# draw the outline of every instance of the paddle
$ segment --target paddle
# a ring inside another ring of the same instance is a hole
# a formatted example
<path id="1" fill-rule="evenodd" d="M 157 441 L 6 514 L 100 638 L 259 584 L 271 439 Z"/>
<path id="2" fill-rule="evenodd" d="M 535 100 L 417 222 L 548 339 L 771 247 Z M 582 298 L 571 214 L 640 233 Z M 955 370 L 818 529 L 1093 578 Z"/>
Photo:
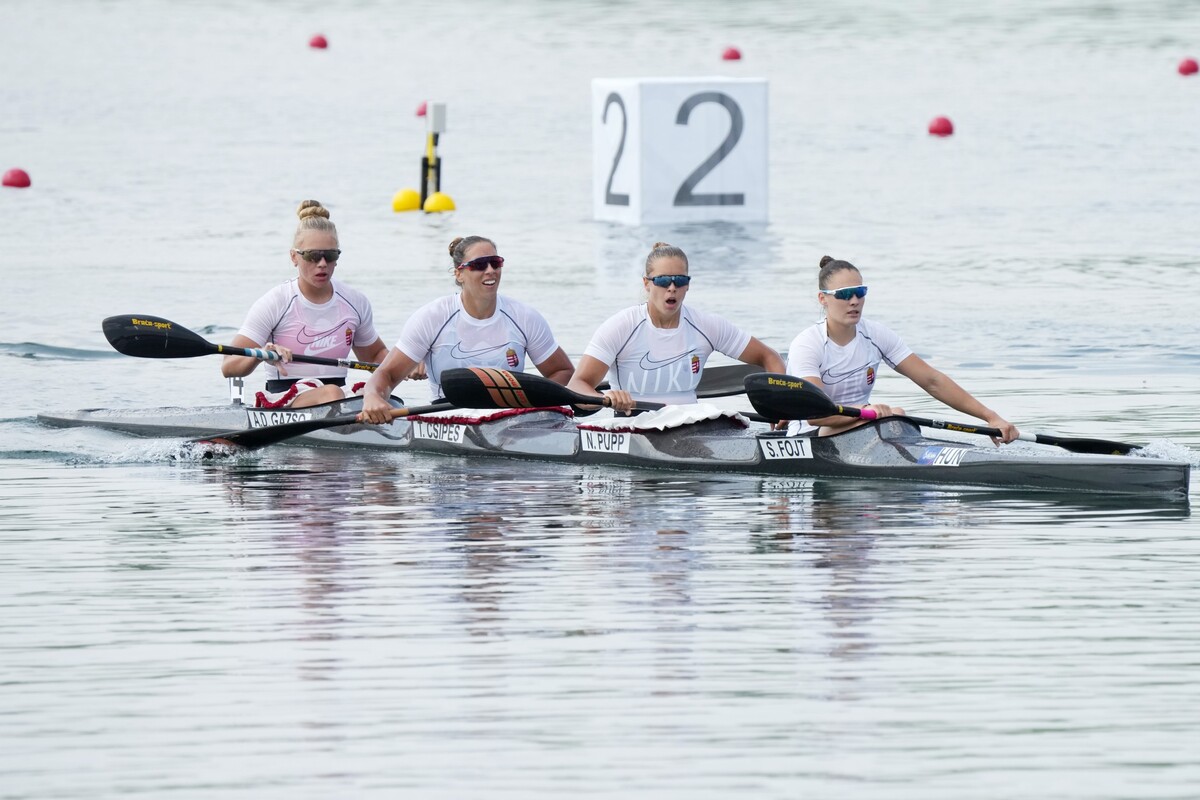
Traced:
<path id="1" fill-rule="evenodd" d="M 610 398 L 581 394 L 541 376 L 491 368 L 472 367 L 447 369 L 440 375 L 443 395 L 456 406 L 480 408 L 535 408 L 568 405 L 598 405 L 611 406 Z M 635 409 L 641 411 L 653 410 L 665 407 L 659 403 L 637 403 Z"/>
<path id="2" fill-rule="evenodd" d="M 835 415 L 873 419 L 877 416 L 872 409 L 862 409 L 836 404 L 816 386 L 802 379 L 786 375 L 759 373 L 745 378 L 746 392 L 753 407 L 760 413 L 774 419 L 805 419 Z M 1126 455 L 1140 446 L 1126 443 L 1097 439 L 1079 438 L 1021 432 L 1019 439 L 1059 447 L 1072 452 L 1087 454 Z M 926 427 L 997 437 L 1002 433 L 994 428 L 908 416 L 901 418 Z"/>
<path id="3" fill-rule="evenodd" d="M 749 375 L 762 372 L 762 367 L 757 364 L 737 363 L 737 364 L 706 367 L 697 386 L 696 392 L 697 398 L 713 398 L 745 394 L 744 379 Z M 597 390 L 611 388 L 605 383 L 601 383 Z"/>
<path id="4" fill-rule="evenodd" d="M 102 325 L 105 336 L 114 349 L 126 355 L 145 358 L 188 358 L 214 354 L 245 356 L 267 361 L 281 361 L 279 354 L 261 349 L 236 347 L 211 343 L 192 331 L 171 321 L 154 316 L 137 314 L 106 317 Z M 380 365 L 369 362 L 294 354 L 292 360 L 298 362 L 335 366 L 372 371 Z"/>
<path id="5" fill-rule="evenodd" d="M 226 433 L 204 438 L 192 440 L 192 444 L 211 444 L 230 445 L 250 450 L 266 447 L 291 438 L 323 429 L 353 424 L 360 422 L 358 415 L 342 415 L 287 423 Z M 393 419 L 451 409 L 456 407 L 451 403 L 437 403 L 423 406 L 393 408 L 389 413 Z"/>

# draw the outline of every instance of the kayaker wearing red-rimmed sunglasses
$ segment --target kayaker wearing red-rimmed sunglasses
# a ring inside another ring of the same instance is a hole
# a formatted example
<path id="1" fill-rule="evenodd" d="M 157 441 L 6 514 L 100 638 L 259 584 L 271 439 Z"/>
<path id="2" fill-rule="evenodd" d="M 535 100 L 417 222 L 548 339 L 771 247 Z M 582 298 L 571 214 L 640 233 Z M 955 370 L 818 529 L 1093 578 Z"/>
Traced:
<path id="1" fill-rule="evenodd" d="M 455 238 L 449 245 L 454 280 L 459 291 L 426 304 L 411 315 L 391 352 L 364 388 L 363 417 L 370 423 L 390 422 L 387 398 L 393 388 L 422 365 L 429 379 L 432 398 L 441 397 L 439 377 L 446 369 L 468 367 L 490 367 L 523 372 L 527 357 L 544 377 L 565 385 L 575 370 L 569 358 L 557 342 L 545 318 L 532 307 L 499 293 L 505 259 L 498 255 L 495 243 L 483 236 L 470 236 Z"/>

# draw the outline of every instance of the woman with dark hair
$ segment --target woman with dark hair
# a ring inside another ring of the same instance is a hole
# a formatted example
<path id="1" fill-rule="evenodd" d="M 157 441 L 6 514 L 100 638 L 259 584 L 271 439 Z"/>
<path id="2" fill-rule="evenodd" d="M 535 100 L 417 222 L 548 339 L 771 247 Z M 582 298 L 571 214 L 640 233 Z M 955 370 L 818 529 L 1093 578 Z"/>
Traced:
<path id="1" fill-rule="evenodd" d="M 483 236 L 456 237 L 449 246 L 454 279 L 459 292 L 436 299 L 417 310 L 406 323 L 400 337 L 382 365 L 375 371 L 364 390 L 363 419 L 370 423 L 390 422 L 388 396 L 394 387 L 422 364 L 429 379 L 433 399 L 441 396 L 439 377 L 447 368 L 490 367 L 523 372 L 527 357 L 547 379 L 566 385 L 575 370 L 570 360 L 558 344 L 543 316 L 536 309 L 498 293 L 505 259 L 497 254 L 496 244 Z"/>
<path id="2" fill-rule="evenodd" d="M 903 409 L 869 401 L 881 362 L 913 381 L 931 396 L 954 409 L 982 420 L 1004 434 L 999 441 L 1010 442 L 1019 436 L 1017 428 L 982 403 L 951 379 L 918 356 L 889 327 L 862 317 L 868 288 L 854 264 L 825 255 L 820 262 L 817 299 L 825 311 L 825 319 L 799 333 L 790 345 L 787 366 L 787 374 L 803 378 L 819 387 L 838 405 L 871 408 L 880 417 L 905 414 Z M 791 421 L 788 427 L 789 434 L 829 435 L 863 423 L 858 417 L 835 416 Z"/>

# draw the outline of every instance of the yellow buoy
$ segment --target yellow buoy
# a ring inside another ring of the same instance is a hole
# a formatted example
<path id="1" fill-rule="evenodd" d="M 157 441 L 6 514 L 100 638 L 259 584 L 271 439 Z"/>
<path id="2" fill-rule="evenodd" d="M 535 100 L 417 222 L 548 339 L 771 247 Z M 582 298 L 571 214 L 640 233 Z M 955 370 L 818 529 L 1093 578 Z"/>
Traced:
<path id="1" fill-rule="evenodd" d="M 424 204 L 423 210 L 427 213 L 431 213 L 452 211 L 456 208 L 453 200 L 447 195 L 437 190 L 427 198 Z"/>
<path id="2" fill-rule="evenodd" d="M 415 211 L 420 209 L 420 194 L 415 190 L 408 187 L 397 192 L 392 199 L 392 207 L 394 212 L 400 212 Z"/>

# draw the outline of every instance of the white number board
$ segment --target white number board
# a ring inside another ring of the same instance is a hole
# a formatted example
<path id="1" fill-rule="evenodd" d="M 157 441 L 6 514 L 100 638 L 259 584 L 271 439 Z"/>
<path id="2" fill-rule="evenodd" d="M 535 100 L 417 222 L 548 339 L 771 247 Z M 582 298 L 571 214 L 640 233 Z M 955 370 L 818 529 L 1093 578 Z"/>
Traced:
<path id="1" fill-rule="evenodd" d="M 596 219 L 628 223 L 722 220 L 763 222 L 767 220 L 768 146 L 768 89 L 766 79 L 713 78 L 687 79 L 596 79 L 592 82 L 594 215 Z"/>

